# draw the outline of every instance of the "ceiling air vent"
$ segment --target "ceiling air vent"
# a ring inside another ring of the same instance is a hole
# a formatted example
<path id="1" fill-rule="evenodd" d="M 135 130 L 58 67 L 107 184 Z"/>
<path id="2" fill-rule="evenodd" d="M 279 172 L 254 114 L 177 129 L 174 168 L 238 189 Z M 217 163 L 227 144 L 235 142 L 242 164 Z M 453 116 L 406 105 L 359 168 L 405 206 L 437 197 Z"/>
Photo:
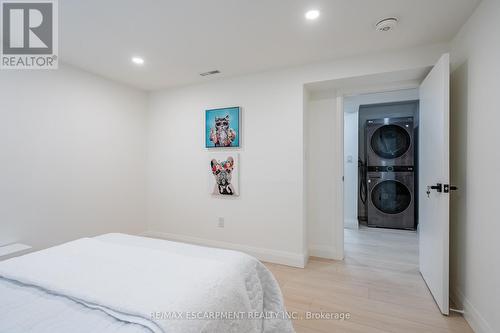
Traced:
<path id="1" fill-rule="evenodd" d="M 218 70 L 211 70 L 213 71 L 203 72 L 205 73 L 200 73 L 200 76 L 206 76 L 218 74 L 221 72 Z"/>

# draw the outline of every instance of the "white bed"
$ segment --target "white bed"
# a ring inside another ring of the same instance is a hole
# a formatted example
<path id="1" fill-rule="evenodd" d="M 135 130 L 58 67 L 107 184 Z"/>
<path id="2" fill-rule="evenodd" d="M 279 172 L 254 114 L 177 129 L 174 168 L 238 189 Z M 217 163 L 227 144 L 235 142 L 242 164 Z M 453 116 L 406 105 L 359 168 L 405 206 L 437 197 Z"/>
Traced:
<path id="1" fill-rule="evenodd" d="M 280 290 L 272 274 L 257 259 L 238 252 L 121 234 L 107 234 L 93 238 L 85 238 L 9 260 L 0 263 L 0 333 L 28 333 L 97 332 L 101 333 L 120 332 L 128 333 L 157 332 L 218 332 L 295 332 L 286 315 Z"/>

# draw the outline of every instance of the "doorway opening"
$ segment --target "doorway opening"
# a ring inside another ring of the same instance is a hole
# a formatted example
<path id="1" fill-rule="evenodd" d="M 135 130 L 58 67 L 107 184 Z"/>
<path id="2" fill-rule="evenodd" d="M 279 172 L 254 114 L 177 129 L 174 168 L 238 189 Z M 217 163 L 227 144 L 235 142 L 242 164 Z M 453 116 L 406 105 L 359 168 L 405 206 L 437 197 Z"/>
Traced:
<path id="1" fill-rule="evenodd" d="M 308 255 L 342 260 L 398 274 L 407 273 L 426 285 L 442 314 L 449 315 L 449 195 L 458 188 L 451 185 L 449 175 L 449 81 L 450 63 L 448 54 L 443 54 L 434 66 L 422 68 L 305 84 L 304 114 L 305 188 L 304 202 L 307 225 L 307 239 Z M 351 145 L 351 152 L 344 144 Z M 352 112 L 346 112 L 351 104 Z"/>
<path id="2" fill-rule="evenodd" d="M 346 228 L 357 229 L 361 226 L 408 230 L 415 230 L 418 223 L 417 215 L 418 207 L 418 104 L 418 88 L 404 90 L 351 96 L 344 99 L 344 219 Z"/>
<path id="3" fill-rule="evenodd" d="M 354 261 L 365 266 L 399 274 L 410 271 L 418 272 L 418 238 L 416 230 L 418 225 L 418 148 L 419 92 L 417 88 L 352 95 L 343 98 L 344 127 L 343 131 L 344 157 L 344 256 L 347 262 Z"/>

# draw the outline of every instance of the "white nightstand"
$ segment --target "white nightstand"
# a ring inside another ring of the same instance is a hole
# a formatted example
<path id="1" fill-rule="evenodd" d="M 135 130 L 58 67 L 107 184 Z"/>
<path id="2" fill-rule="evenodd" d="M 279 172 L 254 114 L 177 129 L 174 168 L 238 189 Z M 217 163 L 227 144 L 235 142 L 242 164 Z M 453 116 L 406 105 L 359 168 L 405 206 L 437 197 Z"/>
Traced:
<path id="1" fill-rule="evenodd" d="M 15 243 L 7 245 L 1 246 L 0 247 L 0 260 L 6 259 L 15 255 L 16 254 L 20 254 L 27 251 L 31 249 L 32 247 L 28 245 L 20 243 Z"/>

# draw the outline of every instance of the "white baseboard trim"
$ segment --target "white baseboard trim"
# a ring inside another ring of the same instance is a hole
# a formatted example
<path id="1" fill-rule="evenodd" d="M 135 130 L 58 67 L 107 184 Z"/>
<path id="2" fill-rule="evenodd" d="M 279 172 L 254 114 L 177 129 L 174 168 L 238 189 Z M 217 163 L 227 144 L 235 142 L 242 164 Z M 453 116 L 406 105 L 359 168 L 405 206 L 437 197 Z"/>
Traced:
<path id="1" fill-rule="evenodd" d="M 357 219 L 345 219 L 344 222 L 344 227 L 350 229 L 359 229 L 359 223 Z"/>
<path id="2" fill-rule="evenodd" d="M 168 233 L 156 231 L 147 231 L 142 233 L 142 236 L 164 239 L 205 246 L 234 250 L 243 252 L 253 256 L 262 261 L 296 267 L 304 268 L 307 262 L 308 256 L 307 254 L 303 254 L 260 248 L 239 244 L 215 240 L 206 239 L 178 234 Z"/>
<path id="3" fill-rule="evenodd" d="M 493 333 L 493 330 L 489 324 L 465 296 L 461 291 L 453 287 L 450 291 L 450 297 L 454 303 L 458 306 L 462 306 L 464 311 L 464 317 L 475 333 Z"/>
<path id="4" fill-rule="evenodd" d="M 322 245 L 310 245 L 309 248 L 309 255 L 312 256 L 322 258 L 338 260 L 342 260 L 338 258 L 336 249 L 334 246 Z"/>

